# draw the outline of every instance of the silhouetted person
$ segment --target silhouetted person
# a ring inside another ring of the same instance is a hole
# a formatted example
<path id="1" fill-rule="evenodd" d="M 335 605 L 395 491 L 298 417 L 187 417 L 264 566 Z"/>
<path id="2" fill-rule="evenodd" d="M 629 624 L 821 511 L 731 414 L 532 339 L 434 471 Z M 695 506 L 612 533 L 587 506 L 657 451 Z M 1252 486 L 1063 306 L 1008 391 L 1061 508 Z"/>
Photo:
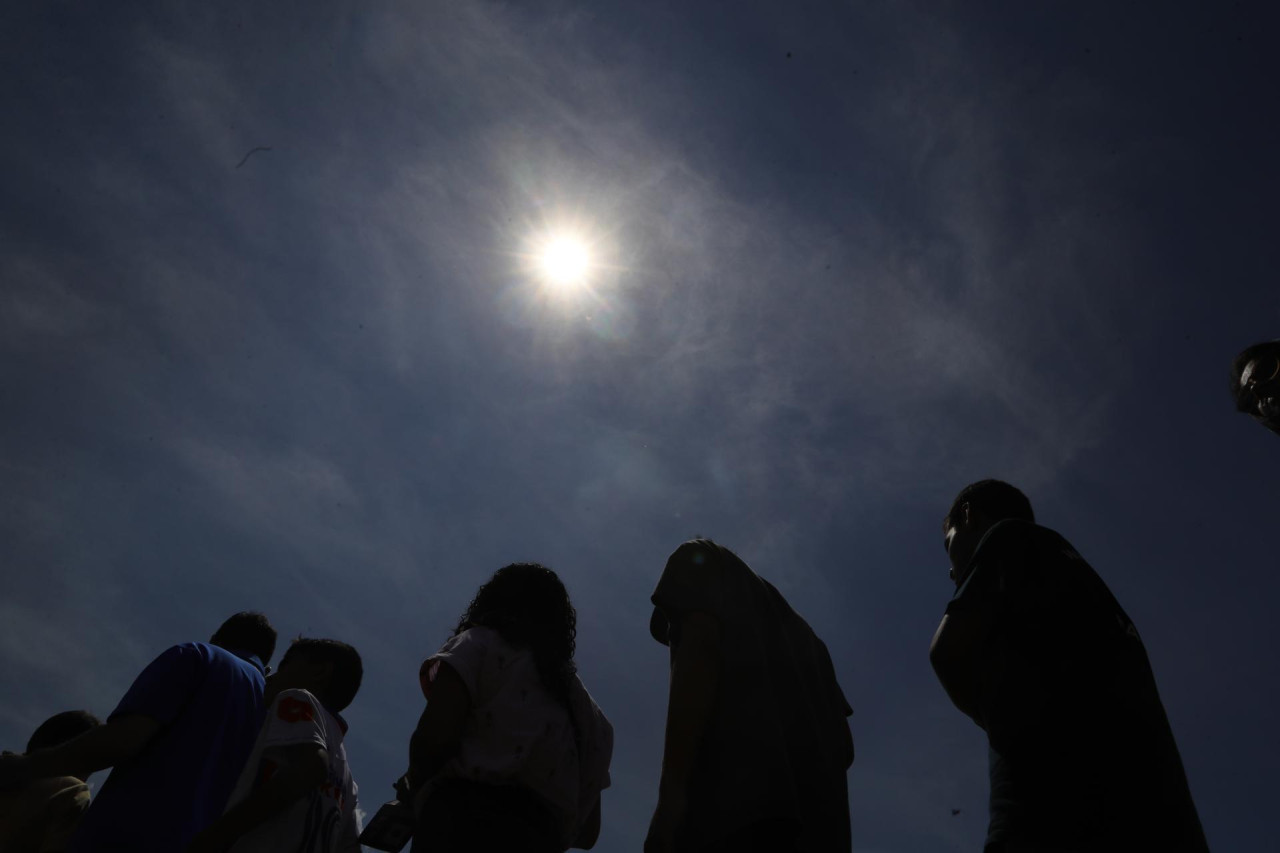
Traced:
<path id="1" fill-rule="evenodd" d="M 288 850 L 304 853 L 360 853 L 356 786 L 348 767 L 343 740 L 348 727 L 340 712 L 350 705 L 360 687 L 363 672 L 361 658 L 352 646 L 335 640 L 298 638 L 289 646 L 277 670 L 266 680 L 265 697 L 268 707 L 265 722 L 233 792 L 227 812 L 188 846 L 188 853 L 281 853 Z"/>
<path id="2" fill-rule="evenodd" d="M 564 585 L 553 571 L 539 564 L 521 563 L 500 568 L 478 591 L 445 645 L 421 665 L 420 684 L 428 702 L 410 742 L 410 770 L 397 786 L 403 799 L 418 803 L 418 822 L 412 849 L 417 853 L 499 853 L 557 853 L 572 847 L 588 849 L 594 845 L 601 825 L 601 791 L 608 786 L 613 740 L 612 728 L 584 687 L 574 665 L 576 614 Z"/>
<path id="3" fill-rule="evenodd" d="M 847 718 L 852 711 L 836 679 L 827 648 L 777 590 L 729 550 L 706 539 L 683 543 L 670 557 L 652 598 L 651 635 L 670 647 L 671 679 L 659 800 L 644 847 L 646 853 L 720 853 L 850 851 L 850 835 L 846 772 L 855 755 Z"/>
<path id="4" fill-rule="evenodd" d="M 1231 371 L 1231 389 L 1238 411 L 1249 414 L 1268 429 L 1280 434 L 1280 340 L 1255 344 L 1247 348 L 1234 358 Z"/>
<path id="5" fill-rule="evenodd" d="M 0 792 L 0 851 L 7 853 L 58 853 L 67 849 L 67 843 L 90 803 L 90 792 L 86 783 L 93 770 L 83 768 L 63 775 L 39 778 L 20 788 Z M 32 735 L 26 747 L 27 754 L 63 744 L 101 724 L 99 720 L 87 711 L 66 711 L 53 716 L 40 725 Z"/>
<path id="6" fill-rule="evenodd" d="M 944 520 L 944 535 L 957 590 L 933 639 L 929 658 L 952 702 L 986 731 L 989 745 L 990 819 L 986 850 L 995 853 L 1030 851 L 1208 851 L 1175 742 L 1138 631 L 1103 582 L 1062 536 L 1036 524 L 1030 503 L 1022 493 L 1007 483 L 986 479 L 962 489 Z"/>
<path id="7" fill-rule="evenodd" d="M 0 782 L 114 768 L 83 819 L 69 846 L 72 851 L 128 851 L 132 853 L 172 853 L 183 850 L 193 837 L 221 814 L 263 722 L 264 669 L 274 650 L 276 634 L 262 614 L 240 613 L 227 619 L 208 643 L 186 643 L 169 648 L 144 669 L 104 724 L 60 746 L 27 755 L 0 759 Z"/>

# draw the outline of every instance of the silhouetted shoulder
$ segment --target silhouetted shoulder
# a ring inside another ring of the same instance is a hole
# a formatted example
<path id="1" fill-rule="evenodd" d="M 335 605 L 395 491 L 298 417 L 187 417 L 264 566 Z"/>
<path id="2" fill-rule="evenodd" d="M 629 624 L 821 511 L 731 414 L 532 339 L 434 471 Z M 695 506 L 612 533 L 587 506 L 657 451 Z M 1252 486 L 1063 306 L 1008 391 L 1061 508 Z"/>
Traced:
<path id="1" fill-rule="evenodd" d="M 1096 576 L 1067 540 L 1055 531 L 1026 521 L 1008 519 L 993 525 L 976 548 L 970 573 L 955 595 L 947 612 L 956 612 L 972 606 L 984 606 L 998 600 L 1010 603 L 1043 595 L 1058 595 L 1067 591 L 1075 581 L 1089 587 L 1096 585 Z"/>

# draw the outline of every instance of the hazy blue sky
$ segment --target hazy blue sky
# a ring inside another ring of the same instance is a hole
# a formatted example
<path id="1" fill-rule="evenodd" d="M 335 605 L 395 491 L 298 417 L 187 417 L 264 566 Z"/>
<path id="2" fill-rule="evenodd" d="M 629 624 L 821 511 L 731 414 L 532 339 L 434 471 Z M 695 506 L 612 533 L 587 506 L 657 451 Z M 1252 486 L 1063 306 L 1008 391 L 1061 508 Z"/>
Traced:
<path id="1" fill-rule="evenodd" d="M 0 15 L 0 483 L 0 746 L 19 747 L 38 720 L 71 706 L 107 713 L 141 667 L 169 643 L 204 638 L 233 610 L 264 609 L 282 632 L 345 638 L 364 653 L 366 682 L 350 712 L 349 758 L 368 809 L 391 796 L 421 704 L 416 668 L 444 639 L 480 581 L 511 560 L 543 560 L 564 577 L 579 609 L 579 670 L 617 730 L 612 787 L 605 796 L 601 853 L 638 850 L 657 794 L 668 655 L 647 637 L 648 597 L 669 552 L 694 534 L 716 537 L 778 586 L 828 643 L 854 714 L 858 758 L 849 776 L 855 850 L 894 853 L 978 851 L 985 828 L 984 736 L 950 706 L 927 664 L 926 647 L 951 591 L 938 521 L 958 488 L 984 475 L 1011 479 L 1095 566 L 1142 629 L 1210 841 L 1218 851 L 1262 850 L 1273 843 L 1277 780 L 1275 613 L 1280 587 L 1276 549 L 1280 439 L 1231 410 L 1226 365 L 1242 345 L 1280 335 L 1275 23 L 1258 4 L 491 2 L 6 4 Z M 587 292 L 555 295 L 527 269 L 530 240 L 560 226 L 579 230 L 599 259 Z"/>

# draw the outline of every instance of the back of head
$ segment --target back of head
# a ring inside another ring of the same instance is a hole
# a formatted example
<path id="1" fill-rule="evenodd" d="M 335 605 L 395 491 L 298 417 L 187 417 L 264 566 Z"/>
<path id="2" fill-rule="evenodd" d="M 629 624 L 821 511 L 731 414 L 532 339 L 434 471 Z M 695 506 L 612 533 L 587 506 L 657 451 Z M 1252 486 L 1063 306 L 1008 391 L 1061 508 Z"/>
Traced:
<path id="1" fill-rule="evenodd" d="M 961 490 L 953 502 L 943 522 L 944 531 L 950 527 L 961 506 L 967 503 L 972 510 L 984 517 L 990 525 L 1010 518 L 1035 523 L 1034 513 L 1028 498 L 1017 488 L 1003 481 L 992 479 L 985 479 L 970 484 Z"/>
<path id="2" fill-rule="evenodd" d="M 492 628 L 516 645 L 553 646 L 558 656 L 566 660 L 572 659 L 575 650 L 576 628 L 576 612 L 571 603 L 566 589 L 554 571 L 538 563 L 515 563 L 501 568 L 480 588 L 455 628 L 455 634 L 473 625 Z"/>
<path id="3" fill-rule="evenodd" d="M 362 660 L 356 649 L 347 643 L 331 639 L 315 639 L 299 637 L 293 641 L 281 660 L 280 670 L 285 670 L 286 662 L 302 657 L 307 663 L 325 665 L 329 671 L 326 685 L 317 695 L 323 704 L 334 712 L 340 712 L 350 705 L 361 686 L 363 674 Z"/>
<path id="4" fill-rule="evenodd" d="M 59 713 L 44 721 L 32 734 L 26 747 L 26 753 L 54 747 L 71 740 L 102 724 L 95 716 L 85 710 L 73 710 Z"/>
<path id="5" fill-rule="evenodd" d="M 210 638 L 211 643 L 224 649 L 245 651 L 257 656 L 265 666 L 273 656 L 276 643 L 276 632 L 262 612 L 244 611 L 229 617 Z"/>

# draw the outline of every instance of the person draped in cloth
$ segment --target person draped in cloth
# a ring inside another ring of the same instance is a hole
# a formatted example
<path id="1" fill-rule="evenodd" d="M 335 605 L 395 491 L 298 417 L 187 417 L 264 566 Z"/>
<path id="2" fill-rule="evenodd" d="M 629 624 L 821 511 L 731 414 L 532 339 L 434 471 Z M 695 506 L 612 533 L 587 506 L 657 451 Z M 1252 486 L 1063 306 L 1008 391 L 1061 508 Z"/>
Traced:
<path id="1" fill-rule="evenodd" d="M 847 853 L 851 847 L 846 773 L 855 756 L 847 718 L 853 712 L 840 687 L 826 646 L 773 586 L 728 549 L 707 539 L 685 542 L 670 557 L 652 596 L 651 635 L 670 649 L 671 675 L 663 761 L 658 802 L 644 847 L 646 853 Z"/>

